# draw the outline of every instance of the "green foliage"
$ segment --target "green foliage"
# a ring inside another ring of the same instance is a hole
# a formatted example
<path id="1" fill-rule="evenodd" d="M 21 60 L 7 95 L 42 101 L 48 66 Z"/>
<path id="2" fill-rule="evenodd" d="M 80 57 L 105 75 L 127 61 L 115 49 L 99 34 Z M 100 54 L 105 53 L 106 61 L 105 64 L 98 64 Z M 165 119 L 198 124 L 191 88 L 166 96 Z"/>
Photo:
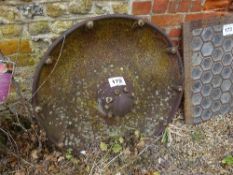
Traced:
<path id="1" fill-rule="evenodd" d="M 73 157 L 72 152 L 74 151 L 70 148 L 68 148 L 66 152 L 66 155 L 65 156 L 67 160 L 71 160 Z"/>
<path id="2" fill-rule="evenodd" d="M 168 144 L 169 142 L 169 138 L 170 140 L 169 136 L 170 135 L 169 132 L 168 126 L 164 131 L 164 133 L 163 133 L 161 142 L 165 144 Z"/>
<path id="3" fill-rule="evenodd" d="M 139 138 L 140 136 L 140 131 L 139 130 L 135 130 L 134 135 L 135 133 L 136 138 Z"/>
<path id="4" fill-rule="evenodd" d="M 204 136 L 202 131 L 201 130 L 197 130 L 193 132 L 192 131 L 191 136 L 193 141 L 196 142 L 201 142 L 199 141 L 203 140 Z"/>
<path id="5" fill-rule="evenodd" d="M 156 171 L 151 174 L 153 175 L 159 175 L 161 174 L 157 171 Z"/>
<path id="6" fill-rule="evenodd" d="M 105 142 L 101 142 L 99 146 L 101 151 L 109 151 L 113 153 L 118 153 L 122 151 L 123 150 L 124 138 L 120 136 L 115 136 L 111 137 L 111 141 L 110 139 L 107 143 Z"/>
<path id="7" fill-rule="evenodd" d="M 115 144 L 112 146 L 112 150 L 114 153 L 118 153 L 122 151 L 122 146 L 119 144 Z"/>
<path id="8" fill-rule="evenodd" d="M 106 143 L 102 142 L 101 141 L 100 146 L 101 151 L 107 151 L 108 147 L 108 145 Z"/>
<path id="9" fill-rule="evenodd" d="M 233 156 L 231 155 L 229 155 L 225 157 L 224 158 L 222 161 L 222 163 L 226 165 L 233 166 Z"/>
<path id="10" fill-rule="evenodd" d="M 119 139 L 119 143 L 123 144 L 124 142 L 124 141 L 123 137 L 120 137 Z"/>

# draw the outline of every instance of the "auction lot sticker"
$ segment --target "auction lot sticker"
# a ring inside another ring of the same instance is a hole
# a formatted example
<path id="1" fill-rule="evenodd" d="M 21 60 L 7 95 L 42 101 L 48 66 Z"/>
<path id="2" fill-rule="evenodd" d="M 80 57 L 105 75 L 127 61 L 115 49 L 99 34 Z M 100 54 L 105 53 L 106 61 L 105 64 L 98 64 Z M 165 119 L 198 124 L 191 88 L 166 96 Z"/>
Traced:
<path id="1" fill-rule="evenodd" d="M 8 95 L 10 88 L 11 81 L 13 74 L 14 68 L 14 64 L 13 62 L 5 61 L 1 61 L 0 59 L 0 104 L 3 103 L 6 99 Z"/>

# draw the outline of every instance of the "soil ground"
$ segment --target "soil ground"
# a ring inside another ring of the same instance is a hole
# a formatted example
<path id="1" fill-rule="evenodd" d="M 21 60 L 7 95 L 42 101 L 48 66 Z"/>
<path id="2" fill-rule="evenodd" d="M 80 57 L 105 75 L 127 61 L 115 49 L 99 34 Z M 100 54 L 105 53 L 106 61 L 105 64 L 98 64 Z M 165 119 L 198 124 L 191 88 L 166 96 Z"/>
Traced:
<path id="1" fill-rule="evenodd" d="M 39 128 L 35 122 L 29 123 L 30 119 L 24 117 L 11 114 L 7 109 L 1 109 L 0 115 L 1 119 L 0 126 L 0 174 L 5 175 L 47 175 L 79 175 L 83 174 L 102 175 L 147 175 L 174 175 L 178 174 L 187 175 L 233 175 L 233 165 L 224 163 L 223 159 L 229 156 L 233 156 L 233 115 L 221 116 L 212 119 L 204 123 L 194 126 L 184 124 L 182 114 L 178 113 L 171 124 L 167 128 L 165 133 L 162 137 L 146 138 L 142 138 L 138 132 L 133 133 L 129 138 L 121 138 L 117 141 L 110 141 L 84 151 L 77 154 L 72 149 L 59 150 L 47 141 L 45 133 Z"/>

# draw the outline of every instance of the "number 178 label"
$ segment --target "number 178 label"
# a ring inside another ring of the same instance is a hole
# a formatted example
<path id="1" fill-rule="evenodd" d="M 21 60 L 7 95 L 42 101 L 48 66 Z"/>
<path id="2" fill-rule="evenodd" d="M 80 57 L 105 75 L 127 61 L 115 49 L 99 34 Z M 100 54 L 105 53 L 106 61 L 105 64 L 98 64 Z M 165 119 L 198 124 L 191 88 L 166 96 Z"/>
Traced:
<path id="1" fill-rule="evenodd" d="M 111 88 L 112 87 L 118 86 L 122 86 L 126 85 L 125 81 L 123 77 L 110 77 L 112 78 L 108 78 L 108 80 Z"/>

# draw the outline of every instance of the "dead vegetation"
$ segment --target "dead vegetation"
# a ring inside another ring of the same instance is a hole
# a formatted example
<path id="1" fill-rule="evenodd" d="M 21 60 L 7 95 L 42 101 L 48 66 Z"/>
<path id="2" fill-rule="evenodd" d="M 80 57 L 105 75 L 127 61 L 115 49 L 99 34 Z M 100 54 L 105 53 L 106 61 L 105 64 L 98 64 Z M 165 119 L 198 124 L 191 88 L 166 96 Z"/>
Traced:
<path id="1" fill-rule="evenodd" d="M 52 174 L 61 175 L 65 174 L 70 175 L 79 175 L 83 174 L 96 175 L 106 175 L 110 174 L 117 175 L 129 174 L 142 175 L 156 175 L 163 174 L 167 175 L 184 174 L 184 175 L 191 174 L 225 174 L 233 174 L 233 164 L 231 159 L 233 155 L 233 124 L 232 115 L 222 117 L 220 116 L 202 124 L 195 126 L 191 126 L 185 125 L 182 118 L 182 114 L 177 115 L 172 124 L 169 125 L 164 133 L 162 137 L 145 138 L 138 132 L 131 133 L 129 136 L 116 138 L 92 147 L 88 150 L 84 150 L 77 154 L 72 149 L 60 150 L 56 148 L 47 140 L 46 135 L 41 128 L 39 128 L 33 116 L 21 116 L 14 112 L 6 105 L 1 107 L 0 152 L 0 173 L 4 175 L 26 175 L 31 174 L 36 175 L 40 175 Z M 24 102 L 25 110 L 30 111 L 29 103 Z M 29 112 L 28 114 L 34 115 Z"/>
<path id="2" fill-rule="evenodd" d="M 182 114 L 178 113 L 172 123 L 167 127 L 162 136 L 158 137 L 145 138 L 139 131 L 135 131 L 124 137 L 116 137 L 100 143 L 78 153 L 70 148 L 62 150 L 55 148 L 53 144 L 48 141 L 45 132 L 38 125 L 35 118 L 29 101 L 24 98 L 17 83 L 14 80 L 14 85 L 18 95 L 18 100 L 12 104 L 1 105 L 0 110 L 0 174 L 7 175 L 83 175 L 130 175 L 179 175 L 201 175 L 199 174 L 211 175 L 220 174 L 225 175 L 229 175 L 233 174 L 233 124 L 232 115 L 222 116 L 217 117 L 209 121 L 196 126 L 185 125 Z"/>

